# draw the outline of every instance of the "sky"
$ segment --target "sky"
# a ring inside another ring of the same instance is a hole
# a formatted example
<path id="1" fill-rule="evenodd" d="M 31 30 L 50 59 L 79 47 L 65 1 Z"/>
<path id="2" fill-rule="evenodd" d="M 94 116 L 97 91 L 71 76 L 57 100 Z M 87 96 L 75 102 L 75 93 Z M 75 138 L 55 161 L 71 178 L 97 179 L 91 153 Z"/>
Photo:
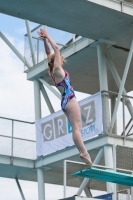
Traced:
<path id="1" fill-rule="evenodd" d="M 24 74 L 25 67 L 23 63 L 19 59 L 5 43 L 0 37 L 0 93 L 1 91 L 0 100 L 0 116 L 10 118 L 32 122 L 35 121 L 34 110 L 34 93 L 33 82 L 27 80 L 26 72 Z M 25 48 L 25 38 L 24 36 L 26 33 L 25 21 L 17 18 L 2 14 L 0 14 L 0 30 L 16 48 L 24 57 L 25 53 L 24 50 Z M 21 197 L 15 181 L 16 180 L 4 178 L 0 178 L 0 199 L 5 200 L 21 200 Z M 20 184 L 24 193 L 26 200 L 38 200 L 38 194 L 37 183 L 26 181 L 20 181 Z M 55 199 L 63 198 L 63 189 L 59 186 L 52 185 L 46 184 L 46 199 L 51 200 Z M 48 31 L 53 38 L 58 42 L 63 44 L 70 39 L 72 34 L 63 32 L 49 28 L 47 28 Z M 51 99 L 53 99 L 52 103 L 55 111 L 60 110 L 60 102 L 51 92 L 47 90 L 48 93 Z M 42 98 L 42 117 L 46 116 L 50 114 L 48 109 L 45 103 Z M 77 99 L 81 100 L 90 95 L 76 92 Z M 38 25 L 30 22 L 30 28 L 32 29 Z M 0 151 L 2 150 L 0 147 Z M 37 36 L 37 34 L 34 35 Z"/>
<path id="2" fill-rule="evenodd" d="M 1 92 L 0 99 L 0 116 L 10 118 L 32 122 L 35 121 L 34 110 L 34 93 L 33 82 L 27 80 L 27 76 L 25 72 L 24 74 L 25 66 L 19 59 L 12 51 L 4 42 L 0 37 L 0 94 Z M 17 19 L 17 18 L 2 14 L 0 14 L 0 30 L 16 48 L 24 56 L 31 62 L 29 54 L 25 55 L 24 49 L 25 49 L 25 38 L 24 36 L 26 33 L 25 21 L 21 19 Z M 0 178 L 0 199 L 5 200 L 21 200 L 21 197 L 15 181 L 16 180 L 4 178 Z M 20 181 L 20 184 L 24 193 L 26 200 L 38 200 L 38 194 L 37 183 L 26 181 Z M 46 200 L 54 200 L 56 195 L 56 199 L 63 198 L 63 188 L 60 186 L 54 186 L 46 183 Z M 72 34 L 70 33 L 66 33 L 62 31 L 54 30 L 47 27 L 47 29 L 50 34 L 55 40 L 56 42 L 65 44 L 63 43 L 67 42 L 71 38 Z M 60 110 L 60 102 L 51 92 L 47 90 L 49 95 L 52 100 L 52 104 L 55 110 L 56 111 Z M 48 109 L 42 97 L 42 118 L 50 114 Z M 89 94 L 79 93 L 81 92 L 76 92 L 76 94 L 78 101 L 83 99 L 89 96 Z M 118 119 L 119 132 L 122 132 L 121 120 Z M 38 25 L 34 23 L 30 22 L 31 30 Z M 119 111 L 118 115 L 120 119 L 122 119 L 122 113 L 123 112 Z M 130 119 L 128 112 L 126 115 L 126 122 Z M 128 95 L 132 95 L 131 91 Z M 36 32 L 34 36 L 37 36 Z"/>

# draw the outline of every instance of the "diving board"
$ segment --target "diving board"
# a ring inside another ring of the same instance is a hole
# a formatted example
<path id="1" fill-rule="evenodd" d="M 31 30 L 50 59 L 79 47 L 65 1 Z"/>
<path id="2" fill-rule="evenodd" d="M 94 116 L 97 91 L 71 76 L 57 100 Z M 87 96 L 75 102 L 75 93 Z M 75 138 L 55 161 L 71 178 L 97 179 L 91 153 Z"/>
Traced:
<path id="1" fill-rule="evenodd" d="M 110 182 L 114 183 L 119 184 L 130 186 L 133 186 L 133 175 L 131 175 L 123 173 L 116 172 L 109 170 L 105 170 L 99 169 L 92 167 L 93 168 L 89 168 L 81 171 L 76 172 L 71 176 L 76 176 L 98 180 L 105 182 Z"/>

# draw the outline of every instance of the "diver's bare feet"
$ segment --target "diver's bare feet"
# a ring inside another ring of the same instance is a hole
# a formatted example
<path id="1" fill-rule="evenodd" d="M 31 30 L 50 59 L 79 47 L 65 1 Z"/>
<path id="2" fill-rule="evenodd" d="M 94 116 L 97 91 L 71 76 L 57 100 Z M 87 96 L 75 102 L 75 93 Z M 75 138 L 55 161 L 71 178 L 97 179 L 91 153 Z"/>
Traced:
<path id="1" fill-rule="evenodd" d="M 91 167 L 92 167 L 92 163 L 89 153 L 88 155 L 88 151 L 87 153 L 80 153 L 80 155 L 79 155 L 82 160 L 88 165 Z"/>

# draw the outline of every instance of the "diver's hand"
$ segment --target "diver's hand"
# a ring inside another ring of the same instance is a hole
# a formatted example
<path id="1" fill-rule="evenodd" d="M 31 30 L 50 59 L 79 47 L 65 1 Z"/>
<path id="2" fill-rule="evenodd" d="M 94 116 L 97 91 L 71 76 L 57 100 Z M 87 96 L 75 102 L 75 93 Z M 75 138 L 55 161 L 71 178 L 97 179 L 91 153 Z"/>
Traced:
<path id="1" fill-rule="evenodd" d="M 41 39 L 42 38 L 43 39 L 48 37 L 48 33 L 43 29 L 39 29 L 41 30 L 38 32 L 37 32 Z"/>

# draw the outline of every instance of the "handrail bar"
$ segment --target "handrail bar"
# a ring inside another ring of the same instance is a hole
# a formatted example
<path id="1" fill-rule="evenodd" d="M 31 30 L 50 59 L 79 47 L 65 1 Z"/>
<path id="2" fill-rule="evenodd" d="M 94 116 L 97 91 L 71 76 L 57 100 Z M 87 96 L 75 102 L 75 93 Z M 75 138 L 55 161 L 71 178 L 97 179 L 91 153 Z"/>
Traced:
<path id="1" fill-rule="evenodd" d="M 36 140 L 22 139 L 24 138 L 13 137 L 13 139 L 16 139 L 30 142 L 36 142 Z M 12 136 L 2 135 L 0 133 L 0 137 L 12 138 Z"/>
<path id="2" fill-rule="evenodd" d="M 31 122 L 20 120 L 10 118 L 4 117 L 2 117 L 0 116 L 1 119 L 5 119 L 13 121 L 21 122 L 31 124 L 35 124 L 35 122 Z"/>
<path id="3" fill-rule="evenodd" d="M 100 92 L 103 93 L 105 92 L 111 94 L 118 95 L 118 93 L 116 92 L 103 90 Z M 132 98 L 133 100 L 133 97 L 132 96 L 124 95 L 120 95 L 123 97 Z"/>

